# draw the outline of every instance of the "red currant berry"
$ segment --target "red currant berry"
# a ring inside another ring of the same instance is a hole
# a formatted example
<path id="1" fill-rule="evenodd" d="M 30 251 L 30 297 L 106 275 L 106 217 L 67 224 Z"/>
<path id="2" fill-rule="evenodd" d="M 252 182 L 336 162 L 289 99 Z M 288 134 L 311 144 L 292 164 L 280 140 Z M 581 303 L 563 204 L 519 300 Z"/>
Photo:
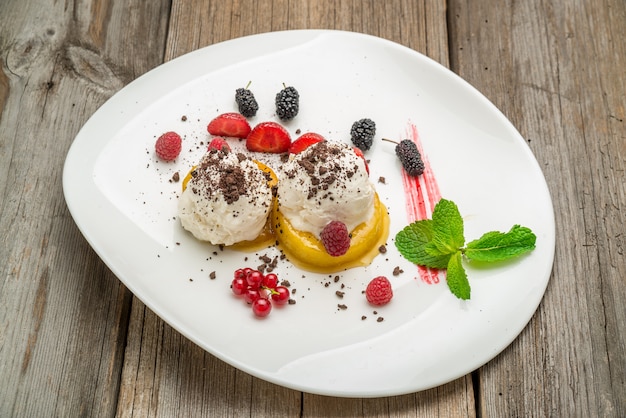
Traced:
<path id="1" fill-rule="evenodd" d="M 252 270 L 247 274 L 246 278 L 248 285 L 253 288 L 257 289 L 260 287 L 263 280 L 264 276 L 260 271 L 256 270 Z"/>
<path id="2" fill-rule="evenodd" d="M 244 300 L 249 304 L 251 304 L 260 298 L 261 298 L 261 294 L 259 290 L 260 289 L 247 288 L 243 294 Z"/>
<path id="3" fill-rule="evenodd" d="M 244 292 L 248 289 L 248 285 L 247 281 L 243 278 L 236 278 L 232 280 L 231 286 L 232 292 L 236 295 L 240 296 L 244 294 Z"/>
<path id="4" fill-rule="evenodd" d="M 276 274 L 272 273 L 268 273 L 264 278 L 262 284 L 265 287 L 269 289 L 275 289 L 278 284 L 278 278 Z"/>
<path id="5" fill-rule="evenodd" d="M 274 302 L 280 305 L 287 303 L 290 297 L 290 292 L 288 288 L 284 286 L 277 286 L 273 291 L 271 297 Z"/>
<path id="6" fill-rule="evenodd" d="M 265 298 L 259 298 L 253 302 L 252 307 L 253 312 L 255 316 L 260 317 L 265 317 L 270 313 L 272 306 L 271 302 Z"/>

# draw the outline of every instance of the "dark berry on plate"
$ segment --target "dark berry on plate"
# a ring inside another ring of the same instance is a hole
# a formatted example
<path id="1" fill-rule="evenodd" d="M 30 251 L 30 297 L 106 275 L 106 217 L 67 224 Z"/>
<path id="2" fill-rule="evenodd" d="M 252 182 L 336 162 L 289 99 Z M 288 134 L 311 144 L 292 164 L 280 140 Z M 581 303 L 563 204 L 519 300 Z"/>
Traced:
<path id="1" fill-rule="evenodd" d="M 290 86 L 286 87 L 277 93 L 275 100 L 277 116 L 282 120 L 289 120 L 294 118 L 298 114 L 299 110 L 299 93 L 294 87 Z"/>
<path id="2" fill-rule="evenodd" d="M 236 89 L 235 100 L 238 106 L 239 112 L 240 113 L 247 118 L 255 116 L 259 108 L 259 106 L 252 91 L 248 89 L 250 82 L 246 88 L 240 88 Z"/>
<path id="3" fill-rule="evenodd" d="M 420 154 L 415 143 L 408 139 L 403 139 L 400 143 L 396 145 L 395 152 L 408 175 L 413 176 L 418 176 L 422 174 L 424 170 L 424 164 Z"/>
<path id="4" fill-rule="evenodd" d="M 350 133 L 352 142 L 354 145 L 363 151 L 367 151 L 371 148 L 376 130 L 376 125 L 374 121 L 368 118 L 363 118 L 353 123 Z"/>

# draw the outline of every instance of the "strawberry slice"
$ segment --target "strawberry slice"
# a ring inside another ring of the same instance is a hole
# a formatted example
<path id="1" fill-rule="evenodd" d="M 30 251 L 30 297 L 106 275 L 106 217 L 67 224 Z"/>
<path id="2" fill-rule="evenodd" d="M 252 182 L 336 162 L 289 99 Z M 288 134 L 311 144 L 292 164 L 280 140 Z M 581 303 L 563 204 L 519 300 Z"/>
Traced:
<path id="1" fill-rule="evenodd" d="M 363 152 L 360 148 L 356 147 L 353 147 L 353 149 L 356 155 L 362 158 L 365 164 L 366 171 L 369 176 L 369 169 L 367 161 Z"/>
<path id="2" fill-rule="evenodd" d="M 291 139 L 289 134 L 284 127 L 275 122 L 262 122 L 254 127 L 246 139 L 246 148 L 250 151 L 255 152 L 278 153 L 287 152 L 291 143 Z"/>
<path id="3" fill-rule="evenodd" d="M 211 135 L 220 136 L 242 138 L 246 138 L 252 129 L 244 116 L 238 113 L 231 112 L 219 115 L 210 122 L 206 128 Z"/>
<path id="4" fill-rule="evenodd" d="M 310 146 L 316 143 L 324 141 L 326 139 L 322 135 L 312 132 L 307 133 L 303 134 L 294 141 L 292 143 L 288 150 L 290 154 L 298 154 L 303 151 Z"/>

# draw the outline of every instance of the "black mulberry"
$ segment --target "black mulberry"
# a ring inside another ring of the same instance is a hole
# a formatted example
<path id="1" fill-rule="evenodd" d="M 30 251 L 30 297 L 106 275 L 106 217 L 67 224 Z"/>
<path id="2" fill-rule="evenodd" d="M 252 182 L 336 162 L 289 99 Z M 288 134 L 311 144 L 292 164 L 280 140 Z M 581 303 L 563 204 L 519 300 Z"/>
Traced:
<path id="1" fill-rule="evenodd" d="M 299 108 L 299 93 L 294 87 L 290 86 L 291 87 L 285 87 L 282 91 L 278 92 L 275 99 L 277 116 L 282 120 L 289 120 L 294 118 L 298 114 Z"/>
<path id="2" fill-rule="evenodd" d="M 357 147 L 363 151 L 367 151 L 371 148 L 376 130 L 375 122 L 368 118 L 364 118 L 354 122 L 350 131 L 352 143 Z"/>
<path id="3" fill-rule="evenodd" d="M 255 116 L 259 108 L 258 104 L 251 90 L 247 88 L 237 88 L 235 96 L 235 100 L 238 106 L 239 111 L 243 116 L 247 118 Z"/>
<path id="4" fill-rule="evenodd" d="M 421 155 L 415 143 L 408 139 L 405 139 L 396 145 L 395 152 L 408 175 L 413 176 L 418 176 L 422 174 L 424 170 L 424 164 L 422 160 Z"/>

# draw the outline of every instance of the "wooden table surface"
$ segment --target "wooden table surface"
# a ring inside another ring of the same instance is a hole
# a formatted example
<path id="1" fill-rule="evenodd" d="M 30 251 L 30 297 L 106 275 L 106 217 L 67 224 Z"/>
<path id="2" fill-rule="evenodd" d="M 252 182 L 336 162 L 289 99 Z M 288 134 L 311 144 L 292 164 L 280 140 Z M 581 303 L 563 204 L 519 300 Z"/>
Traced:
<path id="1" fill-rule="evenodd" d="M 626 2 L 620 0 L 541 1 L 395 0 L 378 1 L 196 0 L 89 0 L 79 1 L 1 0 L 0 13 L 0 416 L 40 417 L 47 416 L 347 416 L 421 417 L 626 416 L 626 280 L 625 235 L 626 207 Z M 65 155 L 82 125 L 108 98 L 137 77 L 167 61 L 198 48 L 245 35 L 300 28 L 342 29 L 375 35 L 403 44 L 436 60 L 471 83 L 499 107 L 528 142 L 545 175 L 553 199 L 557 233 L 555 263 L 547 291 L 534 317 L 516 340 L 496 358 L 467 376 L 425 392 L 375 399 L 344 399 L 302 393 L 254 378 L 213 357 L 172 329 L 130 293 L 92 250 L 71 218 L 63 197 L 61 179 Z"/>

